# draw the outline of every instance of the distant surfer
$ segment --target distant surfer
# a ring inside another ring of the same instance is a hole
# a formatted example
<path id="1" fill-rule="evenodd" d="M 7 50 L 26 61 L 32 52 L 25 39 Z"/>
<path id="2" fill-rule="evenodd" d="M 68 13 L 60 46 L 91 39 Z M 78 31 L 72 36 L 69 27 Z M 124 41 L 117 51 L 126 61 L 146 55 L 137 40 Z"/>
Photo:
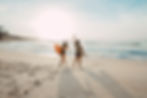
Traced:
<path id="1" fill-rule="evenodd" d="M 59 64 L 60 66 L 64 64 L 66 64 L 66 52 L 68 47 L 68 43 L 66 42 L 64 42 L 61 46 L 57 44 L 55 46 L 55 51 L 59 54 L 60 58 L 60 63 Z"/>
<path id="2" fill-rule="evenodd" d="M 74 41 L 75 51 L 75 57 L 73 62 L 73 66 L 75 66 L 75 64 L 78 64 L 81 68 L 82 66 L 82 61 L 83 57 L 85 54 L 84 50 L 81 44 L 80 40 L 75 39 L 77 40 Z"/>

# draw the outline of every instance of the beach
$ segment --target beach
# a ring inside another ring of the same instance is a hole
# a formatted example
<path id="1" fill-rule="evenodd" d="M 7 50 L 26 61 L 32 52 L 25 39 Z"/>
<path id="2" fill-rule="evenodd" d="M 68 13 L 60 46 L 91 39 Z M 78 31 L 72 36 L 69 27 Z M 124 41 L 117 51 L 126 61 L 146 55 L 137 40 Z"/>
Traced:
<path id="1" fill-rule="evenodd" d="M 59 59 L 54 57 L 43 56 L 35 54 L 14 52 L 9 52 L 5 50 L 0 50 L 0 98 L 147 98 L 147 76 L 146 78 L 147 70 L 147 61 L 135 60 L 120 59 L 100 58 L 93 58 L 95 59 L 85 58 L 84 63 L 82 69 L 77 66 L 73 67 L 71 65 L 71 57 L 68 61 L 68 64 L 64 66 L 58 66 Z"/>
<path id="2" fill-rule="evenodd" d="M 147 24 L 147 0 L 0 0 L 0 74 L 0 98 L 147 98 Z"/>

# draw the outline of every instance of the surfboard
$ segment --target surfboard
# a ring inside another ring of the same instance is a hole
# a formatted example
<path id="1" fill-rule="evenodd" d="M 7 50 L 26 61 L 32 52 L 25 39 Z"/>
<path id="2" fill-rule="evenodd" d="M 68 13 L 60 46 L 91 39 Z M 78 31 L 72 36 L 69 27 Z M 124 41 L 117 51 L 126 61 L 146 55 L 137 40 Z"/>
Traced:
<path id="1" fill-rule="evenodd" d="M 61 54 L 61 50 L 62 50 L 61 46 L 59 44 L 55 44 L 54 47 L 55 51 L 57 54 Z"/>

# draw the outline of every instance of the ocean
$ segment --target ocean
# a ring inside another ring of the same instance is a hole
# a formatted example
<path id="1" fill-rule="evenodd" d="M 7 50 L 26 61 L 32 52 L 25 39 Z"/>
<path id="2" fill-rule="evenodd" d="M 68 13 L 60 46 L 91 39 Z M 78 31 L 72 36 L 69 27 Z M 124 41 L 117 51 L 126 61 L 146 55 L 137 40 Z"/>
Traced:
<path id="1" fill-rule="evenodd" d="M 116 42 L 107 42 L 93 41 L 85 40 L 87 41 L 82 41 L 83 46 L 88 57 L 97 57 L 114 58 L 125 59 L 142 60 L 147 60 L 147 41 L 134 41 Z M 54 46 L 55 42 L 51 41 L 9 41 L 1 41 L 0 44 L 0 49 L 1 49 L 14 52 L 25 52 L 38 54 L 40 55 L 55 56 L 57 55 L 54 49 Z M 74 54 L 74 50 L 73 43 L 71 42 L 69 42 L 68 54 L 69 56 L 73 56 Z"/>

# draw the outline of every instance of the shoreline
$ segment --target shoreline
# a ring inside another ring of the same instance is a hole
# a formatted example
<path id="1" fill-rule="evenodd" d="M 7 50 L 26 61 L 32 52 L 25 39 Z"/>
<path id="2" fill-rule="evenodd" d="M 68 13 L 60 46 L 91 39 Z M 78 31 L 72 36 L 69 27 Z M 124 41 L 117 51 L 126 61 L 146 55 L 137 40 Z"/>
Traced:
<path id="1" fill-rule="evenodd" d="M 47 59 L 59 59 L 59 56 L 55 54 L 56 55 L 51 56 L 53 55 L 48 55 L 36 53 L 27 52 L 26 50 L 26 52 L 22 51 L 17 51 L 19 52 L 14 51 L 4 50 L 5 49 L 0 49 L 0 54 L 4 55 L 2 56 L 0 56 L 0 57 L 4 57 L 6 54 L 6 56 L 11 55 L 9 56 L 17 55 L 21 55 L 23 59 L 23 57 L 29 57 L 31 56 L 33 59 L 35 57 Z M 114 60 L 118 61 L 117 60 L 124 61 L 128 61 L 135 62 L 133 61 L 138 62 L 147 62 L 146 59 L 138 59 L 124 58 L 119 58 L 111 57 L 97 56 L 88 56 L 87 58 L 87 56 L 83 58 L 86 60 L 94 60 L 95 61 L 99 59 L 102 60 Z M 68 60 L 70 60 L 71 58 L 71 60 L 75 57 L 73 56 L 67 56 Z M 20 59 L 21 59 L 21 58 L 17 58 Z"/>

